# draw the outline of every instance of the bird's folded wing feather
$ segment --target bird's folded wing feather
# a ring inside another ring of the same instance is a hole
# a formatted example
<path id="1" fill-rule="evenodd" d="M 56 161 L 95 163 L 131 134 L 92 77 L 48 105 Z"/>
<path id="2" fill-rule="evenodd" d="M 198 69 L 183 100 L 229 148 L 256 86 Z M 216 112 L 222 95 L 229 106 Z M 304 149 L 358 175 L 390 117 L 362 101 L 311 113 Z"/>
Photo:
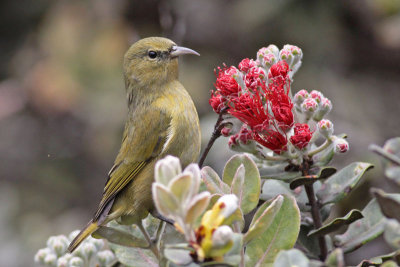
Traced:
<path id="1" fill-rule="evenodd" d="M 135 118 L 130 118 L 131 122 L 127 121 L 123 136 L 121 148 L 113 166 L 109 172 L 109 176 L 104 189 L 103 196 L 98 209 L 95 215 L 95 220 L 99 218 L 107 204 L 130 182 L 134 179 L 143 168 L 153 159 L 161 153 L 166 143 L 169 136 L 171 119 L 169 115 L 159 109 L 147 110 L 143 117 Z"/>

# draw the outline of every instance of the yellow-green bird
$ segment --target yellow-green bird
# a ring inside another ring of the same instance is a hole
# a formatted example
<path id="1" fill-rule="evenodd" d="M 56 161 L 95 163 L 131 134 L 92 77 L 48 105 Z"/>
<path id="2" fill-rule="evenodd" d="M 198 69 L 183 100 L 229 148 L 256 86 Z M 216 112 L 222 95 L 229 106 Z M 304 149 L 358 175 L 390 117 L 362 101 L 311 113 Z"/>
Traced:
<path id="1" fill-rule="evenodd" d="M 149 37 L 138 41 L 131 46 L 124 56 L 124 74 L 128 105 L 128 116 L 123 135 L 121 147 L 114 164 L 109 173 L 108 177 L 99 206 L 93 218 L 71 243 L 68 249 L 70 252 L 74 251 L 85 238 L 110 221 L 119 218 L 119 222 L 125 224 L 133 224 L 146 217 L 148 213 L 155 211 L 151 193 L 151 185 L 154 179 L 154 169 L 156 161 L 168 155 L 173 155 L 180 158 L 182 165 L 185 166 L 197 160 L 200 150 L 200 131 L 198 115 L 192 99 L 178 79 L 178 56 L 186 54 L 200 55 L 196 52 L 188 48 L 178 46 L 171 40 L 159 37 Z"/>

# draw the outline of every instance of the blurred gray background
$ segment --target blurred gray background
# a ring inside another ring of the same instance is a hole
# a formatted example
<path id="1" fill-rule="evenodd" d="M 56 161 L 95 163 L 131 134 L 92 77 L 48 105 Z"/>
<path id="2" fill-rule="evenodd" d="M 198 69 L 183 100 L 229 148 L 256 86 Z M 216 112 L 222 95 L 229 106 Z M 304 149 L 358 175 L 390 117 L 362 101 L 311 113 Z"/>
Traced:
<path id="1" fill-rule="evenodd" d="M 296 75 L 292 90 L 319 90 L 333 102 L 333 110 L 329 117 L 334 123 L 336 133 L 347 133 L 351 148 L 348 154 L 338 156 L 333 164 L 339 167 L 354 161 L 371 161 L 377 167 L 367 174 L 362 185 L 335 212 L 340 215 L 353 208 L 362 208 L 369 200 L 368 188 L 373 185 L 389 191 L 399 190 L 384 179 L 378 158 L 366 149 L 370 143 L 382 144 L 388 138 L 400 135 L 400 0 L 333 1 L 255 0 L 179 0 L 169 1 L 87 0 L 83 1 L 49 0 L 3 0 L 0 4 L 0 231 L 0 266 L 32 266 L 34 253 L 44 245 L 50 235 L 65 234 L 84 225 L 96 209 L 108 172 L 119 148 L 126 111 L 125 93 L 122 74 L 122 58 L 129 45 L 140 38 L 150 36 L 164 36 L 201 53 L 201 57 L 186 57 L 181 59 L 180 79 L 193 97 L 201 118 L 204 145 L 210 135 L 216 117 L 207 101 L 215 80 L 213 69 L 223 63 L 237 65 L 243 57 L 255 58 L 258 49 L 272 43 L 281 47 L 285 44 L 297 45 L 304 51 L 303 65 Z M 347 256 L 347 264 L 358 264 L 362 258 L 367 258 L 389 251 L 384 243 L 378 240 Z M 226 139 L 221 138 L 213 148 L 206 163 L 220 171 L 230 154 Z"/>

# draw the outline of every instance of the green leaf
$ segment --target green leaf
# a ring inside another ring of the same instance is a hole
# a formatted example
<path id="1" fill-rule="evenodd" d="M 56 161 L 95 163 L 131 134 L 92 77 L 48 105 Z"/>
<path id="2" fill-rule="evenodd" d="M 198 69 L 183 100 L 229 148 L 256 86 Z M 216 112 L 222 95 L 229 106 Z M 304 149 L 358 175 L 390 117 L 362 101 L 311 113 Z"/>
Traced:
<path id="1" fill-rule="evenodd" d="M 201 175 L 202 179 L 206 186 L 208 191 L 212 194 L 228 194 L 230 193 L 230 189 L 228 185 L 223 182 L 222 180 L 215 171 L 211 168 L 207 166 L 204 166 L 201 171 Z"/>
<path id="2" fill-rule="evenodd" d="M 386 220 L 380 210 L 376 199 L 372 199 L 362 211 L 363 218 L 351 224 L 347 230 L 344 234 L 335 236 L 335 246 L 342 248 L 345 253 L 350 252 L 358 248 L 379 236 L 383 232 Z"/>
<path id="3" fill-rule="evenodd" d="M 400 222 L 400 194 L 390 193 L 391 194 L 387 193 L 380 189 L 372 188 L 371 191 L 372 193 L 376 198 L 382 212 L 386 217 L 395 219 Z"/>
<path id="4" fill-rule="evenodd" d="M 298 178 L 295 179 L 290 182 L 290 189 L 294 190 L 296 188 L 299 186 L 303 185 L 307 185 L 315 183 L 316 181 L 325 179 L 336 173 L 336 168 L 330 167 L 325 167 L 321 169 L 318 174 L 305 176 Z"/>
<path id="5" fill-rule="evenodd" d="M 274 218 L 279 211 L 285 198 L 281 195 L 279 195 L 270 203 L 264 202 L 258 209 L 254 216 L 247 232 L 244 237 L 244 241 L 246 244 L 255 238 L 263 233 L 270 225 L 273 221 Z"/>
<path id="6" fill-rule="evenodd" d="M 242 205 L 244 194 L 244 189 L 245 173 L 245 169 L 243 164 L 241 164 L 237 170 L 232 181 L 231 188 L 231 192 L 234 194 L 238 197 L 238 202 L 240 208 Z"/>
<path id="7" fill-rule="evenodd" d="M 326 180 L 322 185 L 321 189 L 317 191 L 317 197 L 323 204 L 334 203 L 338 202 L 351 192 L 352 190 L 357 184 L 365 172 L 373 167 L 373 165 L 369 163 L 358 162 L 354 162 L 341 170 Z"/>
<path id="8" fill-rule="evenodd" d="M 398 267 L 398 266 L 395 261 L 389 260 L 391 261 L 387 261 L 382 264 L 381 267 Z"/>
<path id="9" fill-rule="evenodd" d="M 302 224 L 300 228 L 299 236 L 298 237 L 297 244 L 303 248 L 307 254 L 309 254 L 315 258 L 317 258 L 320 254 L 320 250 L 318 241 L 317 237 L 314 236 L 308 237 L 308 233 L 313 229 L 313 226 L 309 225 Z"/>
<path id="10" fill-rule="evenodd" d="M 398 221 L 394 220 L 388 220 L 385 226 L 384 234 L 384 238 L 387 243 L 393 248 L 396 249 L 400 249 L 400 224 Z"/>
<path id="11" fill-rule="evenodd" d="M 296 249 L 292 249 L 290 250 L 284 251 L 280 251 L 277 256 L 273 264 L 274 267 L 309 267 L 309 261 L 308 259 L 300 250 Z"/>
<path id="12" fill-rule="evenodd" d="M 163 253 L 166 258 L 175 264 L 180 265 L 186 265 L 190 264 L 193 260 L 190 254 L 191 251 L 189 250 L 183 249 L 169 248 L 165 248 Z"/>
<path id="13" fill-rule="evenodd" d="M 240 206 L 243 214 L 247 214 L 257 206 L 259 199 L 261 182 L 259 172 L 256 165 L 252 159 L 248 155 L 244 154 L 240 154 L 238 155 L 234 155 L 227 163 L 224 169 L 223 176 L 223 180 L 226 184 L 230 185 L 236 188 L 236 185 L 234 186 L 232 184 L 235 176 L 237 172 L 241 165 L 243 165 L 245 170 L 243 187 L 240 194 L 239 199 L 242 199 Z"/>
<path id="14" fill-rule="evenodd" d="M 399 250 L 387 254 L 374 257 L 367 261 L 366 261 L 367 263 L 376 264 L 381 264 L 386 261 L 391 260 L 395 260 L 400 261 L 400 250 Z M 361 263 L 358 265 L 360 266 L 363 264 Z M 367 265 L 365 266 L 369 266 L 371 265 Z"/>
<path id="15" fill-rule="evenodd" d="M 281 207 L 279 211 L 275 216 L 273 221 L 268 228 L 268 229 L 248 243 L 246 250 L 246 254 L 249 259 L 247 266 L 272 266 L 274 260 L 279 251 L 292 248 L 296 241 L 299 233 L 300 225 L 300 212 L 295 199 L 293 197 L 284 195 L 284 199 Z M 271 205 L 273 201 L 269 200 L 267 205 Z"/>
<path id="16" fill-rule="evenodd" d="M 373 144 L 372 143 L 369 147 L 370 150 L 373 151 L 382 157 L 383 157 L 383 160 L 385 172 L 385 176 L 396 183 L 400 186 L 400 137 L 396 137 L 390 139 L 386 141 L 383 148 Z"/>
<path id="17" fill-rule="evenodd" d="M 188 195 L 190 191 L 190 187 L 192 186 L 192 176 L 188 174 L 182 174 L 180 175 L 175 177 L 170 181 L 169 186 L 170 190 L 175 197 L 180 201 L 181 201 L 185 200 Z"/>
<path id="18" fill-rule="evenodd" d="M 134 248 L 122 246 L 110 243 L 110 246 L 118 259 L 118 261 L 127 266 L 138 267 L 158 267 L 159 265 L 158 260 L 150 250 L 146 249 Z"/>
<path id="19" fill-rule="evenodd" d="M 209 203 L 211 197 L 209 192 L 200 192 L 202 193 L 196 195 L 191 201 L 189 204 L 190 205 L 188 209 L 186 214 L 185 221 L 188 224 L 193 224 L 197 218 L 201 217 L 200 216 L 204 211 L 207 207 Z"/>
<path id="20" fill-rule="evenodd" d="M 176 197 L 166 187 L 158 183 L 154 183 L 153 186 L 155 197 L 154 195 L 154 200 L 157 208 L 160 213 L 165 216 L 168 216 L 175 213 L 176 211 L 180 209 L 178 201 Z"/>
<path id="21" fill-rule="evenodd" d="M 294 190 L 290 190 L 289 184 L 283 181 L 271 179 L 263 181 L 262 191 L 259 199 L 265 200 L 269 200 L 275 197 L 280 194 L 289 195 L 295 197 L 298 205 L 301 211 L 310 211 L 310 206 L 305 204 L 309 202 L 306 194 L 304 188 L 299 187 Z M 318 182 L 313 185 L 316 189 L 320 183 Z"/>
<path id="22" fill-rule="evenodd" d="M 352 223 L 359 219 L 363 218 L 361 211 L 354 209 L 353 208 L 346 216 L 339 218 L 334 219 L 334 220 L 318 229 L 310 231 L 308 235 L 308 236 L 312 236 L 314 235 L 319 236 L 328 234 L 341 228 L 342 226 L 351 224 Z"/>
<path id="23" fill-rule="evenodd" d="M 274 179 L 281 180 L 287 182 L 289 182 L 296 178 L 301 176 L 301 172 L 299 171 L 287 171 L 286 169 L 288 165 L 287 161 L 284 163 L 278 164 L 270 166 L 266 165 L 258 165 L 261 178 L 264 179 Z"/>
<path id="24" fill-rule="evenodd" d="M 229 252 L 224 255 L 224 262 L 235 266 L 238 265 L 241 259 L 241 257 L 240 255 L 243 248 L 243 235 L 240 233 L 233 233 L 233 245 Z"/>
<path id="25" fill-rule="evenodd" d="M 313 159 L 314 165 L 315 166 L 325 166 L 330 163 L 333 158 L 334 154 L 334 147 L 333 142 L 332 144 L 327 147 L 327 148 L 313 156 L 312 161 Z"/>
<path id="26" fill-rule="evenodd" d="M 345 267 L 344 256 L 342 249 L 338 248 L 337 248 L 330 253 L 325 261 L 325 263 L 327 267 Z"/>
<path id="27" fill-rule="evenodd" d="M 101 226 L 93 235 L 93 237 L 98 238 L 104 238 L 108 240 L 109 242 L 120 245 L 124 246 L 129 247 L 148 248 L 149 245 L 146 240 L 139 238 L 136 237 L 124 231 L 120 230 L 110 227 L 105 226 Z"/>

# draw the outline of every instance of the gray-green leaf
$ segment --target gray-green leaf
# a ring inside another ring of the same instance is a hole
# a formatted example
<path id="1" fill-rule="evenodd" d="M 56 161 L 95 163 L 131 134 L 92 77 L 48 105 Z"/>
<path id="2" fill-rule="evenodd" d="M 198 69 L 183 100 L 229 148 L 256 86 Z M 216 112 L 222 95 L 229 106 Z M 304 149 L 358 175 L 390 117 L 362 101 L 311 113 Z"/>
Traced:
<path id="1" fill-rule="evenodd" d="M 243 165 L 245 170 L 243 187 L 241 191 L 242 191 L 241 200 L 240 207 L 243 213 L 243 214 L 247 214 L 257 206 L 259 198 L 261 182 L 259 172 L 256 165 L 252 159 L 248 155 L 244 154 L 240 154 L 238 155 L 234 155 L 227 163 L 224 169 L 223 176 L 223 181 L 228 185 L 232 186 L 233 181 L 236 174 L 241 165 Z"/>
<path id="2" fill-rule="evenodd" d="M 352 190 L 357 184 L 365 172 L 373 167 L 373 165 L 369 163 L 358 162 L 354 162 L 341 170 L 326 180 L 322 185 L 321 189 L 317 193 L 318 198 L 323 204 L 334 203 L 338 202 L 351 192 Z"/>
<path id="3" fill-rule="evenodd" d="M 308 235 L 309 236 L 310 236 L 317 235 L 315 236 L 325 235 L 341 228 L 342 226 L 351 224 L 352 223 L 364 217 L 363 216 L 362 214 L 359 210 L 353 209 L 346 216 L 338 218 L 336 218 L 332 221 L 323 226 L 318 229 L 310 231 Z"/>
<path id="4" fill-rule="evenodd" d="M 244 242 L 247 243 L 264 232 L 269 227 L 277 213 L 278 213 L 285 198 L 281 195 L 279 195 L 270 203 L 265 202 L 264 204 L 259 207 L 253 218 L 248 231 L 247 232 L 244 237 Z"/>
<path id="5" fill-rule="evenodd" d="M 246 254 L 249 259 L 247 266 L 272 266 L 275 258 L 279 251 L 292 248 L 296 241 L 299 233 L 300 225 L 300 212 L 295 199 L 293 197 L 284 195 L 284 200 L 279 211 L 275 216 L 273 221 L 270 225 L 267 230 L 249 242 L 246 248 Z M 272 200 L 271 200 L 266 203 L 272 204 Z"/>
<path id="6" fill-rule="evenodd" d="M 277 256 L 273 264 L 274 267 L 309 267 L 309 261 L 308 259 L 300 250 L 296 249 L 292 249 L 290 250 L 284 251 L 280 251 Z"/>
<path id="7" fill-rule="evenodd" d="M 386 193 L 382 190 L 380 189 L 372 188 L 371 191 L 372 193 L 376 198 L 382 212 L 386 217 L 395 219 L 400 222 L 400 194 L 392 193 Z"/>
<path id="8" fill-rule="evenodd" d="M 363 218 L 351 224 L 347 230 L 344 234 L 335 236 L 335 245 L 342 248 L 344 252 L 350 252 L 356 249 L 379 236 L 383 232 L 386 220 L 380 210 L 376 199 L 372 199 L 362 211 Z"/>

